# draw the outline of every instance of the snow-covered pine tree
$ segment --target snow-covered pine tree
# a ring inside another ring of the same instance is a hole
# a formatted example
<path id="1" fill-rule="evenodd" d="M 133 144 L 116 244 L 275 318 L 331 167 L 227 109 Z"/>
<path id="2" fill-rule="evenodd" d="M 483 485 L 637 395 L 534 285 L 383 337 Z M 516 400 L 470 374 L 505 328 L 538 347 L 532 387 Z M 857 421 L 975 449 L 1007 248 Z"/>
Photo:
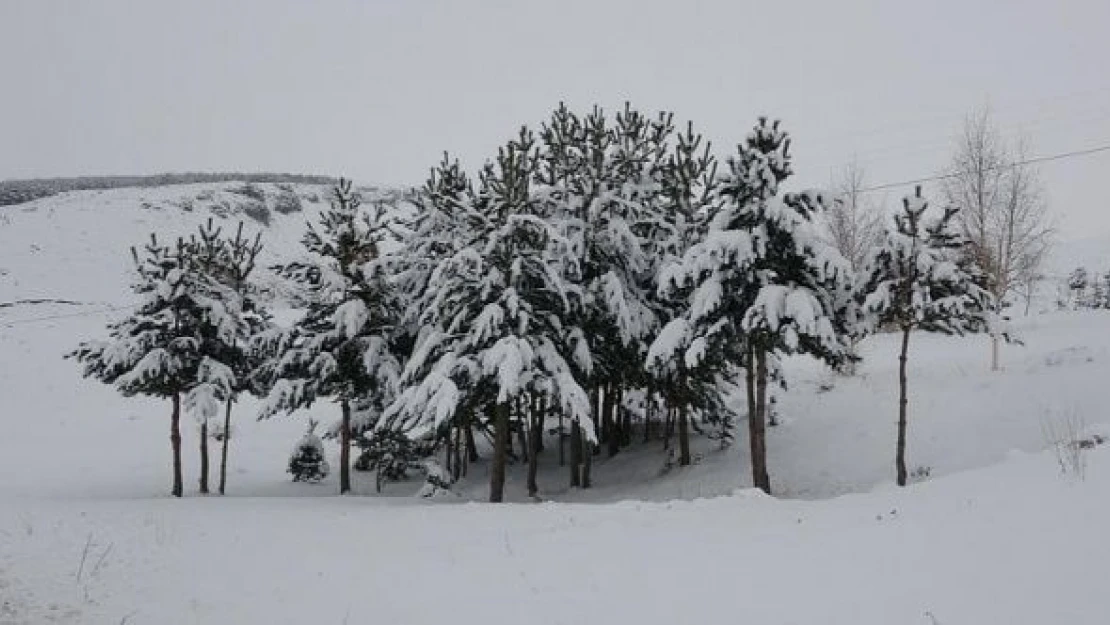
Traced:
<path id="1" fill-rule="evenodd" d="M 437 294 L 432 281 L 438 267 L 464 249 L 478 245 L 486 218 L 476 211 L 474 189 L 470 178 L 458 160 L 445 154 L 440 163 L 431 170 L 429 178 L 416 196 L 416 213 L 411 225 L 397 273 L 397 284 L 404 303 L 399 331 L 415 343 L 422 344 L 437 331 L 435 325 L 426 322 L 429 311 L 439 304 L 434 301 Z M 479 460 L 473 428 L 478 425 L 474 406 L 469 404 L 456 411 L 450 421 L 439 424 L 437 431 L 448 447 L 448 467 L 455 478 L 461 476 L 470 463 Z M 403 423 L 394 423 L 388 427 L 404 427 Z"/>
<path id="2" fill-rule="evenodd" d="M 310 225 L 302 243 L 313 260 L 285 267 L 285 275 L 303 285 L 310 302 L 302 317 L 269 347 L 273 357 L 260 372 L 270 389 L 259 416 L 263 418 L 308 407 L 325 397 L 341 405 L 341 417 L 337 432 L 340 442 L 340 493 L 350 492 L 350 444 L 359 427 L 370 427 L 380 408 L 391 401 L 402 369 L 393 342 L 399 309 L 394 287 L 387 280 L 379 259 L 379 245 L 393 235 L 385 221 L 383 206 L 368 212 L 360 211 L 361 203 L 349 180 L 341 180 L 334 190 L 331 208 L 322 214 L 318 225 Z M 363 424 L 352 418 L 355 408 L 364 419 Z"/>
<path id="3" fill-rule="evenodd" d="M 391 423 L 402 423 L 408 428 L 436 429 L 453 419 L 459 410 L 487 408 L 493 414 L 494 454 L 491 470 L 490 502 L 502 501 L 512 405 L 533 392 L 545 392 L 570 419 L 582 422 L 592 439 L 589 399 L 568 362 L 571 350 L 566 342 L 565 321 L 573 311 L 572 297 L 563 278 L 570 270 L 569 244 L 549 222 L 538 216 L 530 188 L 536 160 L 533 135 L 523 128 L 518 137 L 500 149 L 496 162 L 488 163 L 481 172 L 479 188 L 466 207 L 468 217 L 474 217 L 475 237 L 436 264 L 426 290 L 419 299 L 423 308 L 420 320 L 429 328 L 419 339 L 404 374 L 404 389 L 388 413 Z"/>
<path id="4" fill-rule="evenodd" d="M 732 158 L 717 187 L 717 201 L 709 204 L 708 232 L 681 259 L 661 274 L 661 288 L 673 290 L 690 289 L 689 308 L 681 321 L 684 337 L 674 343 L 684 348 L 682 360 L 694 364 L 711 357 L 745 366 L 749 419 L 749 435 L 754 486 L 771 493 L 766 454 L 767 385 L 778 354 L 805 353 L 837 365 L 847 355 L 841 331 L 847 326 L 846 286 L 852 280 L 849 266 L 836 249 L 827 242 L 814 218 L 824 207 L 821 196 L 808 193 L 779 195 L 779 185 L 792 174 L 788 135 L 775 124 L 762 118 Z"/>
<path id="5" fill-rule="evenodd" d="M 648 304 L 650 266 L 642 236 L 636 232 L 637 225 L 651 219 L 650 211 L 659 194 L 659 185 L 654 177 L 663 158 L 670 127 L 654 123 L 627 103 L 612 122 L 598 106 L 582 119 L 561 104 L 540 132 L 542 147 L 537 171 L 538 193 L 545 217 L 557 224 L 571 243 L 578 274 L 568 277 L 583 293 L 578 323 L 589 356 L 580 363 L 591 393 L 600 395 L 601 412 L 594 417 L 600 427 L 599 438 L 613 456 L 631 440 L 630 420 L 617 418 L 620 398 L 628 387 L 641 382 L 646 339 L 657 327 L 657 318 Z"/>
<path id="6" fill-rule="evenodd" d="M 1094 278 L 1091 290 L 1091 308 L 1098 309 L 1105 309 L 1110 308 L 1110 272 Z"/>
<path id="7" fill-rule="evenodd" d="M 230 440 L 232 407 L 240 393 L 245 392 L 261 395 L 261 389 L 255 379 L 255 372 L 264 362 L 263 354 L 252 347 L 253 340 L 272 329 L 269 314 L 248 283 L 262 248 L 261 231 L 252 238 L 243 235 L 244 223 L 239 221 L 234 237 L 224 236 L 220 227 L 215 226 L 210 218 L 190 239 L 186 247 L 188 260 L 193 268 L 223 288 L 222 293 L 230 310 L 238 316 L 240 333 L 231 343 L 226 343 L 215 337 L 208 337 L 202 347 L 206 355 L 230 367 L 235 374 L 235 384 L 231 394 L 225 399 L 223 424 L 219 430 L 221 447 L 219 467 L 218 493 L 225 494 Z M 208 493 L 207 431 L 210 414 L 201 414 L 201 467 L 200 488 L 202 493 Z"/>
<path id="8" fill-rule="evenodd" d="M 173 457 L 173 496 L 183 496 L 180 421 L 182 404 L 204 412 L 230 396 L 236 383 L 235 373 L 228 366 L 206 354 L 203 345 L 206 340 L 233 342 L 241 331 L 238 316 L 230 309 L 221 287 L 203 274 L 193 271 L 184 240 L 179 239 L 175 247 L 163 246 L 154 235 L 142 251 L 131 248 L 137 274 L 131 288 L 143 299 L 131 315 L 110 325 L 108 340 L 85 342 L 67 356 L 81 362 L 83 375 L 114 386 L 125 396 L 144 395 L 169 399 L 171 403 L 171 442 Z"/>
<path id="9" fill-rule="evenodd" d="M 677 425 L 680 465 L 690 465 L 689 425 L 695 411 L 717 412 L 717 378 L 726 368 L 727 353 L 721 350 L 707 353 L 705 341 L 697 341 L 691 332 L 690 313 L 693 281 L 684 279 L 683 258 L 705 233 L 705 217 L 714 197 L 717 163 L 710 151 L 711 145 L 695 132 L 691 122 L 685 132 L 676 135 L 676 143 L 660 171 L 661 199 L 653 221 L 647 225 L 647 248 L 656 260 L 655 297 L 651 303 L 665 323 L 647 350 L 646 368 L 650 378 L 649 392 L 658 392 L 663 397 L 666 414 L 664 438 L 669 442 L 669 427 Z M 654 401 L 649 397 L 648 406 Z"/>
<path id="10" fill-rule="evenodd" d="M 1090 282 L 1088 270 L 1084 267 L 1078 267 L 1069 274 L 1067 284 L 1071 297 L 1072 306 L 1075 308 L 1086 308 L 1089 300 L 1088 294 Z"/>
<path id="11" fill-rule="evenodd" d="M 330 473 L 330 468 L 322 441 L 315 433 L 316 421 L 310 420 L 305 435 L 297 442 L 290 456 L 287 470 L 293 477 L 293 481 L 318 482 L 325 478 Z"/>
<path id="12" fill-rule="evenodd" d="M 907 365 L 910 334 L 916 330 L 960 335 L 986 331 L 988 315 L 993 305 L 991 296 L 981 285 L 981 277 L 963 250 L 965 242 L 958 234 L 954 220 L 956 209 L 946 209 L 937 219 L 927 216 L 929 206 L 918 186 L 914 196 L 904 198 L 902 211 L 894 217 L 894 228 L 888 228 L 881 246 L 874 253 L 861 280 L 860 300 L 870 325 L 894 327 L 902 334 L 899 360 L 899 413 L 896 449 L 896 475 L 898 485 L 905 486 L 908 476 L 905 458 L 907 421 Z"/>

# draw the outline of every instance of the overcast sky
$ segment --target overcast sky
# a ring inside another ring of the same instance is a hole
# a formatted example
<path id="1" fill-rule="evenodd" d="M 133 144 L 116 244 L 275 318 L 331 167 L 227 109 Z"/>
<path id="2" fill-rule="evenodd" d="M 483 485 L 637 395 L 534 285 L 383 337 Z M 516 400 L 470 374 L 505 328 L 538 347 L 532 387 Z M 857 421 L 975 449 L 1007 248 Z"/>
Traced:
<path id="1" fill-rule="evenodd" d="M 445 149 L 475 168 L 522 123 L 537 124 L 561 99 L 583 110 L 595 103 L 614 108 L 629 99 L 644 110 L 666 109 L 695 122 L 724 153 L 743 137 L 759 114 L 780 118 L 794 137 L 798 184 L 823 184 L 854 155 L 864 164 L 874 185 L 927 176 L 944 167 L 963 117 L 988 103 L 1005 133 L 1025 137 L 1032 155 L 1046 155 L 1110 144 L 1110 9 L 1108 0 L 905 2 L 568 1 L 524 2 L 405 1 L 317 2 L 286 0 L 200 2 L 0 0 L 0 178 L 193 171 L 275 171 L 350 175 L 366 183 L 418 185 Z M 1063 232 L 1069 237 L 1110 234 L 1110 152 L 1041 165 L 1041 173 Z M 892 204 L 902 191 L 885 196 Z"/>

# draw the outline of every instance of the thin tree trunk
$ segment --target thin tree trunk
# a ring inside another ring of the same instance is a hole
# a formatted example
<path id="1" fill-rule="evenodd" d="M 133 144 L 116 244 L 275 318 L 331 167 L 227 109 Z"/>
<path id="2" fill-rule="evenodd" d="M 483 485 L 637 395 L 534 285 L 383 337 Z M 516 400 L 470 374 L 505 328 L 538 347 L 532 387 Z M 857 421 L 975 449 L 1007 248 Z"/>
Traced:
<path id="1" fill-rule="evenodd" d="M 905 327 L 903 332 L 899 362 L 899 415 L 896 454 L 896 466 L 897 482 L 899 486 L 905 486 L 908 478 L 905 457 L 908 397 L 907 392 L 907 372 L 908 348 L 911 328 Z"/>
<path id="2" fill-rule="evenodd" d="M 618 387 L 615 402 L 615 409 L 617 417 L 621 424 L 622 439 L 621 443 L 625 448 L 631 444 L 632 436 L 632 432 L 631 411 L 623 410 L 623 398 L 624 392 L 623 387 Z"/>
<path id="3" fill-rule="evenodd" d="M 208 422 L 207 418 L 203 418 L 200 427 L 200 463 L 199 494 L 209 494 L 209 460 L 208 437 Z"/>
<path id="4" fill-rule="evenodd" d="M 477 462 L 480 458 L 478 453 L 471 423 L 468 421 L 464 430 L 467 453 L 468 462 Z"/>
<path id="5" fill-rule="evenodd" d="M 582 439 L 581 444 L 584 450 L 583 455 L 581 485 L 582 489 L 590 488 L 592 484 L 591 476 L 592 468 L 592 459 L 594 454 L 599 452 L 599 448 L 595 450 L 594 445 L 586 437 L 585 430 L 582 430 Z"/>
<path id="6" fill-rule="evenodd" d="M 453 463 L 452 480 L 453 482 L 458 480 L 462 473 L 463 456 L 462 452 L 463 442 L 462 425 L 460 422 L 455 429 L 454 442 L 452 446 Z"/>
<path id="7" fill-rule="evenodd" d="M 567 435 L 564 429 L 564 417 L 562 412 L 560 409 L 558 417 L 558 452 L 559 464 L 561 467 L 566 465 L 565 449 L 566 445 Z"/>
<path id="8" fill-rule="evenodd" d="M 645 393 L 646 400 L 644 410 L 644 430 L 643 443 L 648 443 L 651 438 L 654 408 L 654 393 L 652 385 L 649 384 Z"/>
<path id="9" fill-rule="evenodd" d="M 505 401 L 496 406 L 494 424 L 495 429 L 494 452 L 490 474 L 490 489 L 489 502 L 498 503 L 503 501 L 507 455 L 511 438 L 509 430 L 509 403 Z"/>
<path id="10" fill-rule="evenodd" d="M 664 450 L 670 449 L 671 440 L 674 430 L 674 409 L 669 400 L 665 402 L 665 420 L 663 426 L 663 434 Z"/>
<path id="11" fill-rule="evenodd" d="M 754 486 L 768 494 L 772 494 L 767 466 L 766 445 L 766 398 L 767 376 L 766 353 L 757 347 L 754 351 L 756 370 L 755 418 L 749 421 L 751 445 L 751 456 Z"/>
<path id="12" fill-rule="evenodd" d="M 1000 367 L 1000 337 L 996 335 L 991 335 L 991 371 L 999 371 Z"/>
<path id="13" fill-rule="evenodd" d="M 691 464 L 688 407 L 684 405 L 678 408 L 679 413 L 678 418 L 679 461 L 679 466 L 687 466 Z"/>
<path id="14" fill-rule="evenodd" d="M 581 487 L 580 466 L 583 454 L 581 438 L 581 428 L 575 419 L 571 424 L 569 445 L 570 443 L 570 487 Z"/>
<path id="15" fill-rule="evenodd" d="M 181 437 L 179 424 L 180 420 L 180 395 L 175 392 L 172 397 L 171 432 L 170 436 L 173 459 L 173 478 L 172 495 L 176 497 L 181 497 L 183 493 L 182 464 L 181 451 Z"/>
<path id="16" fill-rule="evenodd" d="M 609 457 L 613 457 L 619 453 L 622 440 L 623 434 L 620 430 L 620 424 L 616 414 L 616 395 L 612 385 L 605 386 L 602 407 L 605 420 L 609 425 L 607 444 Z"/>
<path id="17" fill-rule="evenodd" d="M 525 404 L 519 401 L 517 406 L 521 408 L 518 416 L 519 422 L 518 438 L 522 456 L 522 460 L 526 462 L 530 460 L 531 452 L 528 442 L 528 431 L 530 427 L 530 422 L 529 411 L 524 409 Z"/>
<path id="18" fill-rule="evenodd" d="M 445 453 L 445 468 L 449 475 L 454 476 L 455 470 L 453 459 L 455 448 L 455 441 L 457 428 L 449 427 L 446 438 Z"/>
<path id="19" fill-rule="evenodd" d="M 530 447 L 527 483 L 528 493 L 530 497 L 535 497 L 538 492 L 537 476 L 538 468 L 538 460 L 540 449 L 540 441 L 542 437 L 542 412 L 539 410 L 538 401 L 532 401 L 534 409 L 530 419 L 530 430 L 529 437 Z"/>
<path id="20" fill-rule="evenodd" d="M 225 494 L 229 448 L 231 415 L 233 402 L 229 397 L 226 404 L 225 418 L 223 432 L 223 437 L 221 443 L 221 451 L 220 472 L 218 489 L 220 496 Z"/>
<path id="21" fill-rule="evenodd" d="M 340 494 L 345 494 L 351 491 L 350 480 L 350 467 L 351 411 L 349 402 L 345 400 L 341 402 L 342 416 L 342 421 L 340 435 Z"/>

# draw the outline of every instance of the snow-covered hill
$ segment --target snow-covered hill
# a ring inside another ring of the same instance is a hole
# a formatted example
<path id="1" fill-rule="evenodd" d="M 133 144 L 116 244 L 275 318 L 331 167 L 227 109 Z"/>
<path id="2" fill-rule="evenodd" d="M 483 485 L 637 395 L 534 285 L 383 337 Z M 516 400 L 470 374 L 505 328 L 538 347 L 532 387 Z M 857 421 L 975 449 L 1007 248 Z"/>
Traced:
<path id="1" fill-rule="evenodd" d="M 24 300 L 59 299 L 85 304 L 118 304 L 130 301 L 129 285 L 131 262 L 129 247 L 146 243 L 154 231 L 165 241 L 194 233 L 197 227 L 210 218 L 231 232 L 241 220 L 248 235 L 261 231 L 265 247 L 260 263 L 263 267 L 298 256 L 306 222 L 314 220 L 328 202 L 330 188 L 320 185 L 229 182 L 68 192 L 13 206 L 0 206 L 0 303 Z M 400 197 L 400 192 L 370 188 L 361 190 L 367 202 Z"/>
<path id="2" fill-rule="evenodd" d="M 0 623 L 441 623 L 451 621 L 562 623 L 594 618 L 635 623 L 816 623 L 956 625 L 963 623 L 1106 623 L 1102 585 L 1110 555 L 1103 536 L 1110 517 L 1110 445 L 1097 445 L 1074 456 L 1086 465 L 1085 477 L 1046 449 L 1057 436 L 1108 432 L 1101 386 L 1110 376 L 1110 311 L 1034 315 L 1018 321 L 1026 345 L 1005 347 L 1003 373 L 987 371 L 988 342 L 984 339 L 914 336 L 911 344 L 909 457 L 917 482 L 903 491 L 892 486 L 897 393 L 897 344 L 891 336 L 873 336 L 862 345 L 865 360 L 856 378 L 836 377 L 807 359 L 786 362 L 790 391 L 781 398 L 782 423 L 768 433 L 770 469 L 778 500 L 751 492 L 743 422 L 730 450 L 697 436 L 698 464 L 670 469 L 660 444 L 642 446 L 594 464 L 594 489 L 573 491 L 550 451 L 543 459 L 540 485 L 545 505 L 453 505 L 485 496 L 486 463 L 476 463 L 455 496 L 429 501 L 413 498 L 416 481 L 391 485 L 383 498 L 374 496 L 372 477 L 356 472 L 356 497 L 337 498 L 334 476 L 320 484 L 292 484 L 284 472 L 289 449 L 304 429 L 299 417 L 256 422 L 250 400 L 237 407 L 227 497 L 196 498 L 196 428 L 185 428 L 186 499 L 165 498 L 169 480 L 168 407 L 156 400 L 123 398 L 107 387 L 82 379 L 62 354 L 103 331 L 104 323 L 128 300 L 129 247 L 155 231 L 186 235 L 210 215 L 231 227 L 241 218 L 263 232 L 271 262 L 297 255 L 304 224 L 325 204 L 326 188 L 255 185 L 262 195 L 232 183 L 70 193 L 0 210 Z M 514 466 L 506 488 L 510 499 L 525 502 L 522 467 Z M 321 403 L 314 414 L 329 421 L 337 408 Z M 297 197 L 301 211 L 277 210 Z"/>

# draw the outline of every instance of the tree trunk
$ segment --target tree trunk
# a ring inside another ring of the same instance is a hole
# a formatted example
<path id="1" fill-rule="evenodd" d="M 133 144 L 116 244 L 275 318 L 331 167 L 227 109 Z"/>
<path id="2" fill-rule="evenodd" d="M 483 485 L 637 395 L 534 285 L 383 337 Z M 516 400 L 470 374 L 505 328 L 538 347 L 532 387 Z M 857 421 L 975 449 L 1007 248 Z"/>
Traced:
<path id="1" fill-rule="evenodd" d="M 581 430 L 582 438 L 581 445 L 583 448 L 583 455 L 581 485 L 582 489 L 590 488 L 592 484 L 591 477 L 592 463 L 592 459 L 595 452 L 594 448 L 594 444 L 587 439 L 585 430 Z"/>
<path id="2" fill-rule="evenodd" d="M 530 444 L 527 483 L 528 493 L 530 497 L 535 497 L 538 492 L 537 476 L 538 466 L 538 460 L 540 449 L 540 442 L 542 438 L 543 424 L 542 414 L 537 401 L 533 403 L 536 409 L 531 416 L 529 439 Z"/>
<path id="3" fill-rule="evenodd" d="M 223 436 L 221 443 L 221 453 L 220 470 L 218 490 L 220 495 L 225 494 L 229 449 L 231 414 L 233 401 L 229 398 L 226 404 L 225 419 L 224 423 Z"/>
<path id="4" fill-rule="evenodd" d="M 580 470 L 580 466 L 582 458 L 581 428 L 576 420 L 571 423 L 569 443 L 570 445 L 570 487 L 581 487 Z"/>
<path id="5" fill-rule="evenodd" d="M 649 384 L 645 393 L 644 422 L 644 430 L 643 443 L 648 443 L 651 438 L 654 408 L 654 393 L 652 385 Z"/>
<path id="6" fill-rule="evenodd" d="M 560 409 L 558 417 L 558 452 L 559 464 L 561 467 L 566 465 L 565 451 L 567 435 L 564 429 L 564 417 L 562 412 Z"/>
<path id="7" fill-rule="evenodd" d="M 340 435 L 340 494 L 345 494 L 351 491 L 350 480 L 350 467 L 351 411 L 349 402 L 345 400 L 341 402 L 342 416 L 342 421 Z"/>
<path id="8" fill-rule="evenodd" d="M 663 434 L 664 450 L 670 449 L 671 438 L 674 431 L 674 409 L 669 400 L 665 401 L 665 420 L 663 426 Z"/>
<path id="9" fill-rule="evenodd" d="M 519 424 L 518 437 L 521 450 L 522 460 L 526 462 L 530 461 L 531 455 L 531 450 L 528 441 L 528 431 L 530 427 L 530 419 L 527 410 L 522 409 L 519 415 Z M 520 406 L 525 405 L 521 403 Z"/>
<path id="10" fill-rule="evenodd" d="M 996 334 L 991 336 L 991 371 L 999 371 L 1000 367 L 1000 337 Z"/>
<path id="11" fill-rule="evenodd" d="M 615 409 L 617 417 L 620 421 L 621 425 L 622 438 L 621 442 L 622 446 L 626 447 L 630 445 L 632 440 L 632 432 L 631 411 L 623 410 L 623 395 L 624 391 L 622 387 L 617 390 L 615 402 Z"/>
<path id="12" fill-rule="evenodd" d="M 609 458 L 617 455 L 620 451 L 620 441 L 624 441 L 624 432 L 620 431 L 620 420 L 617 414 L 617 397 L 613 385 L 605 386 L 605 398 L 602 404 L 602 410 L 605 414 L 605 420 L 609 425 L 609 437 L 607 442 L 609 449 Z"/>
<path id="13" fill-rule="evenodd" d="M 690 442 L 689 435 L 689 426 L 688 407 L 684 405 L 679 408 L 678 425 L 679 453 L 679 466 L 687 466 L 691 464 Z"/>
<path id="14" fill-rule="evenodd" d="M 908 396 L 907 395 L 907 370 L 908 348 L 911 328 L 903 328 L 903 332 L 899 362 L 899 415 L 896 454 L 896 468 L 897 482 L 899 486 L 906 486 L 908 476 L 905 459 Z"/>
<path id="15" fill-rule="evenodd" d="M 755 403 L 754 418 L 749 419 L 750 444 L 753 479 L 753 485 L 771 495 L 771 488 L 767 466 L 766 447 L 766 398 L 767 377 L 766 354 L 762 349 L 754 348 L 755 374 Z"/>
<path id="16" fill-rule="evenodd" d="M 477 462 L 480 458 L 478 453 L 471 423 L 469 421 L 465 426 L 465 438 L 467 453 L 468 462 Z"/>
<path id="17" fill-rule="evenodd" d="M 208 422 L 207 418 L 203 418 L 200 427 L 200 463 L 199 494 L 209 494 L 209 461 L 208 438 Z"/>
<path id="18" fill-rule="evenodd" d="M 451 472 L 453 482 L 458 480 L 462 473 L 463 453 L 462 455 L 463 440 L 462 425 L 458 424 L 455 429 L 454 442 L 452 446 L 453 464 L 452 474 Z"/>
<path id="19" fill-rule="evenodd" d="M 172 495 L 176 497 L 181 497 L 183 493 L 182 464 L 181 453 L 181 439 L 179 423 L 180 421 L 180 395 L 177 393 L 173 393 L 172 398 L 171 433 L 170 437 L 173 457 L 173 478 Z"/>
<path id="20" fill-rule="evenodd" d="M 498 503 L 503 501 L 507 455 L 511 439 L 509 429 L 509 403 L 505 401 L 496 406 L 494 424 L 495 429 L 494 452 L 490 474 L 490 489 L 489 502 Z"/>

